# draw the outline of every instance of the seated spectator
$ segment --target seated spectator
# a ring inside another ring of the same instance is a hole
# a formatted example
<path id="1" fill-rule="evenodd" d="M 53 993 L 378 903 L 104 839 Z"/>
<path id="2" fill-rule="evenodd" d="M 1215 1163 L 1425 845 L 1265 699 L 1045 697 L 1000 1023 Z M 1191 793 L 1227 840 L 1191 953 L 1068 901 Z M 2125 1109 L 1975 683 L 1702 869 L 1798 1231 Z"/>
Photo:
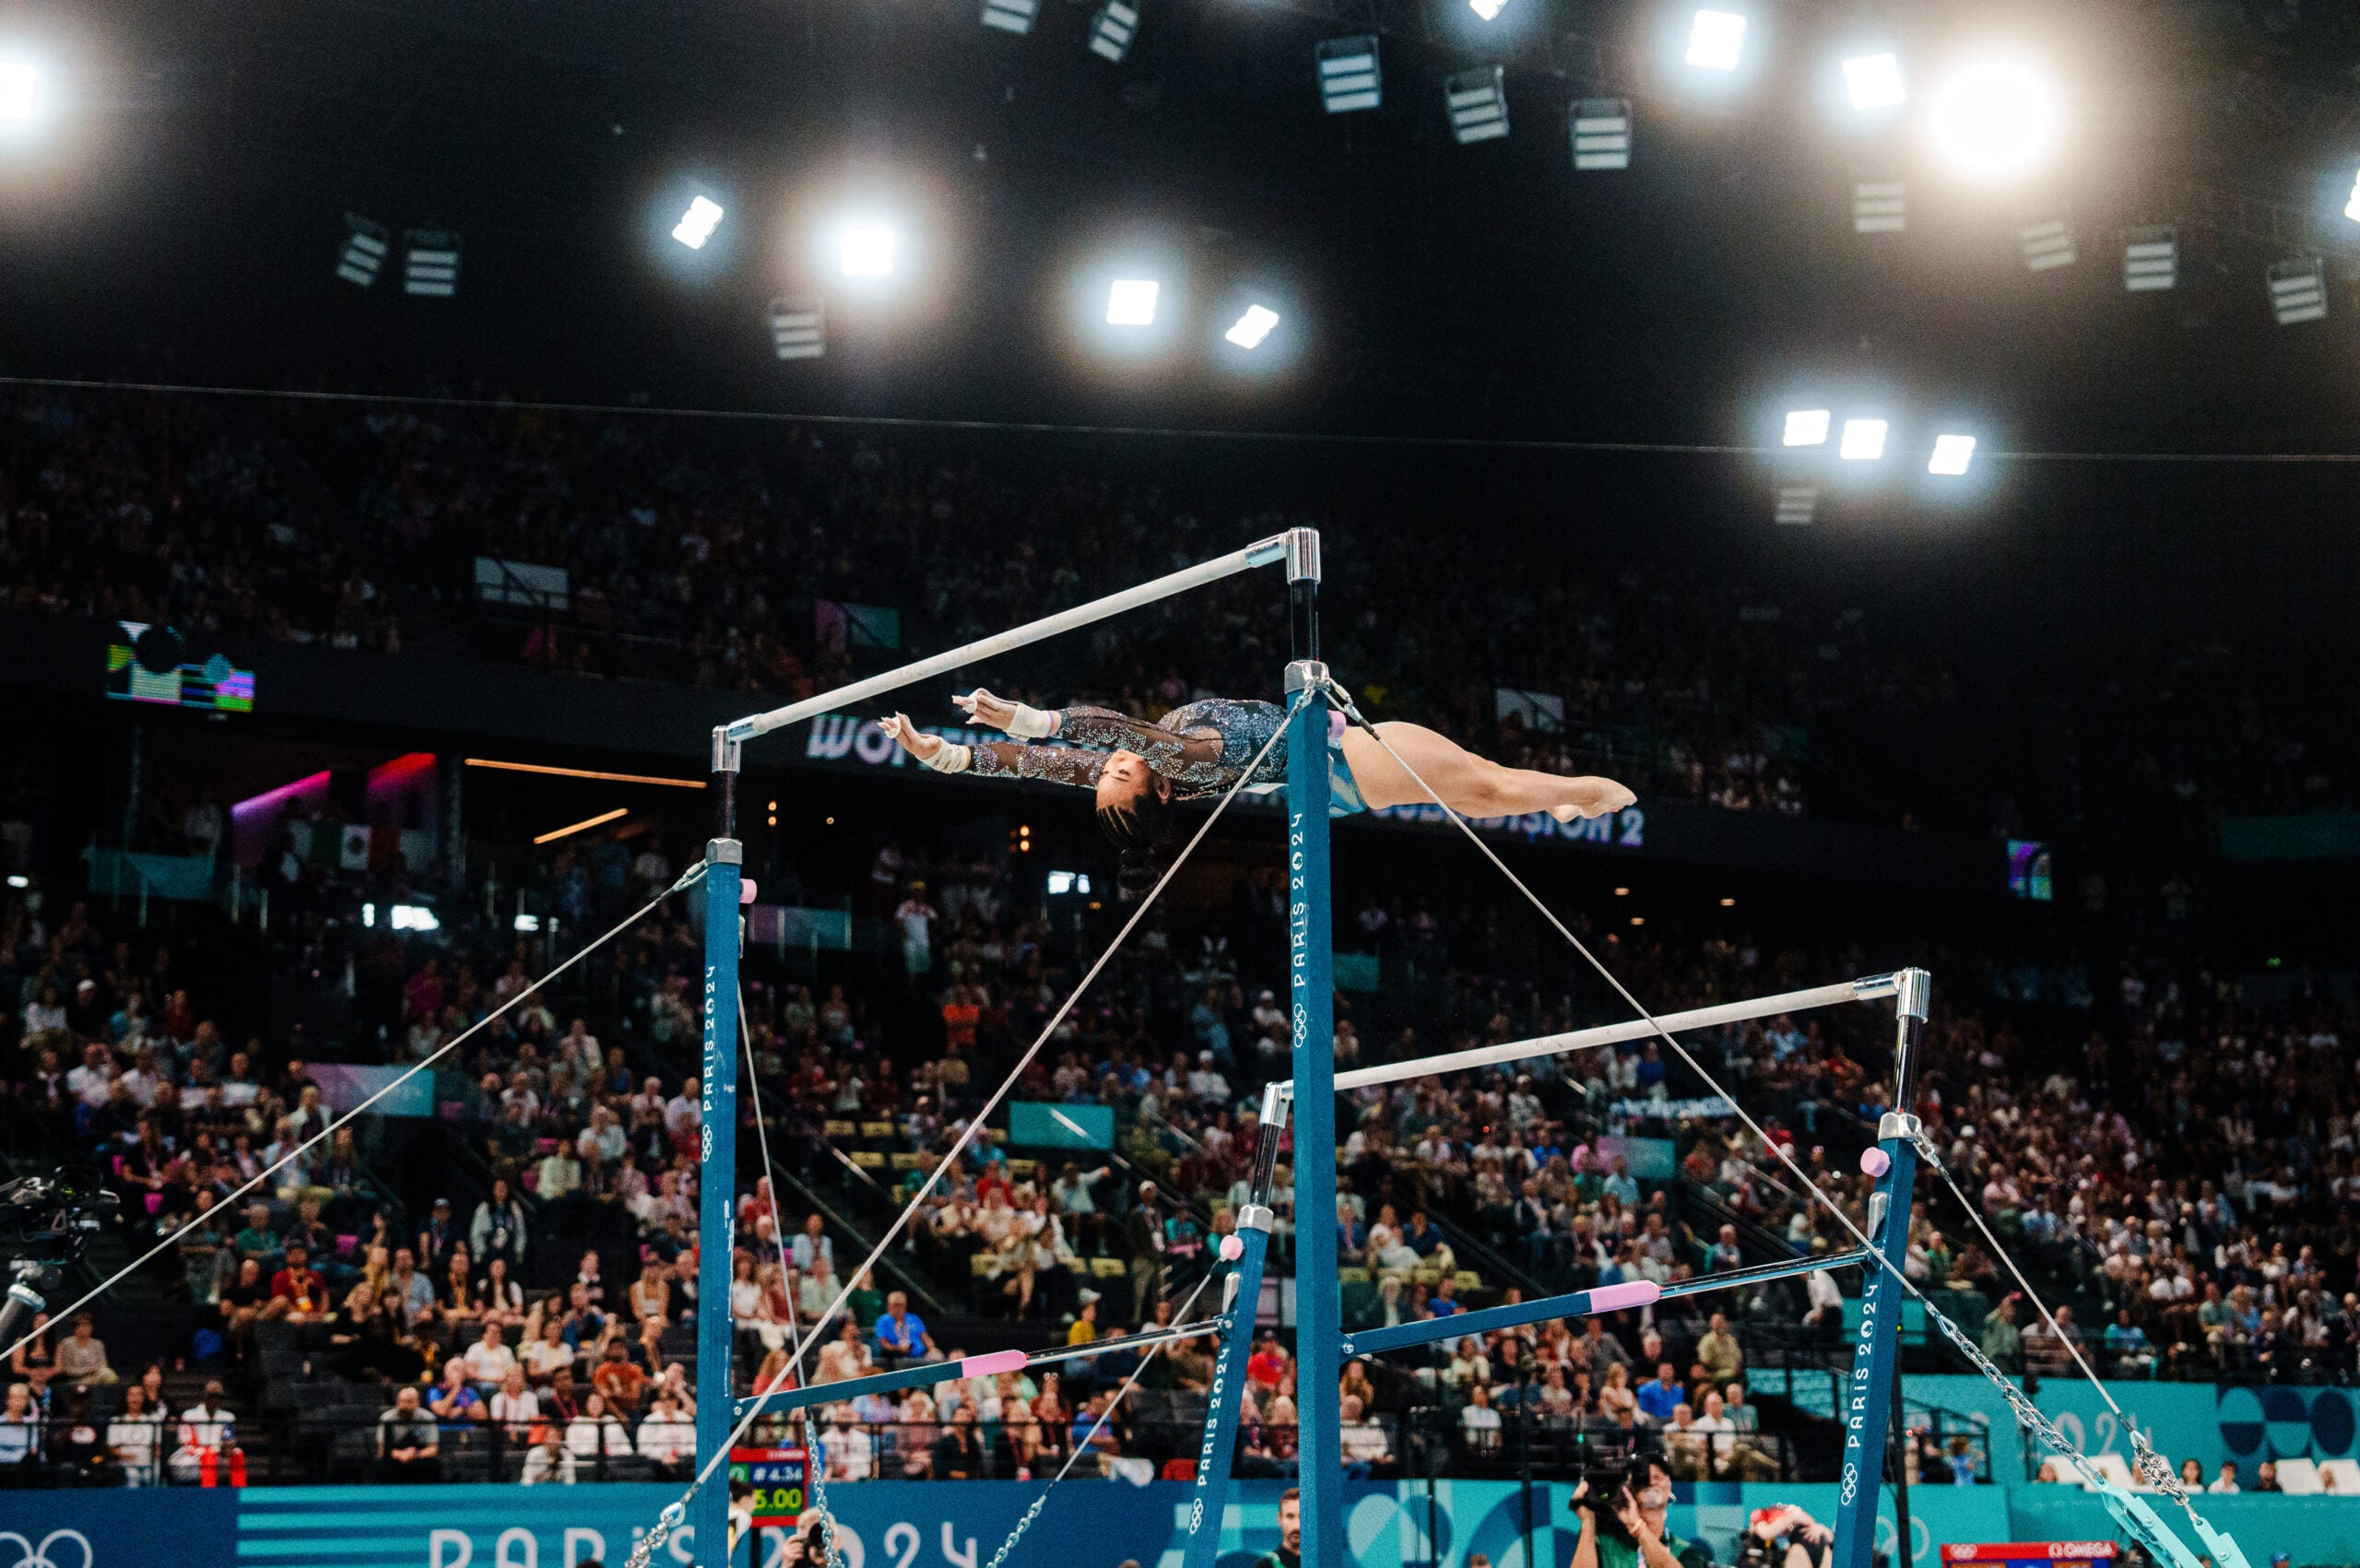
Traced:
<path id="1" fill-rule="evenodd" d="M 508 1262 L 503 1256 L 494 1256 L 489 1261 L 478 1288 L 479 1307 L 482 1319 L 487 1325 L 497 1325 L 512 1337 L 524 1326 L 525 1315 L 524 1292 L 521 1286 L 510 1277 Z"/>
<path id="2" fill-rule="evenodd" d="M 1659 1438 L 1672 1476 L 1676 1480 L 1696 1480 L 1709 1479 L 1709 1441 L 1706 1435 L 1697 1431 L 1693 1409 L 1683 1399 L 1673 1407 L 1671 1417 Z"/>
<path id="3" fill-rule="evenodd" d="M 580 1412 L 564 1425 L 565 1445 L 576 1457 L 597 1460 L 633 1453 L 631 1435 L 623 1422 L 609 1411 L 605 1397 L 595 1390 L 584 1397 Z"/>
<path id="4" fill-rule="evenodd" d="M 1731 1331 L 1725 1313 L 1716 1312 L 1711 1315 L 1707 1331 L 1697 1342 L 1692 1378 L 1715 1384 L 1725 1384 L 1740 1376 L 1743 1366 L 1743 1352 Z"/>
<path id="5" fill-rule="evenodd" d="M 546 1384 L 561 1369 L 572 1367 L 576 1358 L 575 1349 L 565 1341 L 565 1323 L 557 1315 L 545 1315 L 540 1322 L 538 1336 L 525 1342 L 519 1358 L 525 1372 L 534 1382 Z"/>
<path id="6" fill-rule="evenodd" d="M 444 1362 L 441 1381 L 428 1393 L 425 1402 L 431 1413 L 445 1426 L 468 1431 L 483 1423 L 488 1414 L 485 1403 L 468 1379 L 467 1364 L 463 1359 L 454 1357 Z"/>
<path id="7" fill-rule="evenodd" d="M 518 1366 L 514 1353 L 504 1342 L 502 1326 L 497 1322 L 487 1322 L 477 1342 L 468 1348 L 463 1358 L 468 1377 L 478 1385 L 478 1390 L 498 1388 Z"/>
<path id="8" fill-rule="evenodd" d="M 489 1419 L 511 1443 L 525 1444 L 541 1414 L 537 1397 L 528 1386 L 523 1368 L 512 1363 L 499 1387 L 489 1402 Z"/>
<path id="9" fill-rule="evenodd" d="M 636 1451 L 641 1458 L 650 1461 L 665 1477 L 676 1479 L 683 1476 L 693 1463 L 696 1448 L 696 1430 L 693 1421 L 682 1415 L 668 1395 L 659 1393 L 637 1433 Z"/>
<path id="10" fill-rule="evenodd" d="M 1685 1395 L 1677 1379 L 1673 1363 L 1665 1361 L 1658 1365 L 1658 1377 L 1640 1386 L 1635 1395 L 1639 1410 L 1657 1425 L 1670 1423 L 1676 1409 L 1685 1401 Z"/>
<path id="11" fill-rule="evenodd" d="M 434 1478 L 439 1465 L 439 1431 L 435 1415 L 422 1409 L 418 1389 L 407 1386 L 397 1390 L 394 1406 L 384 1412 L 379 1419 L 378 1455 L 389 1467 L 388 1479 L 397 1481 L 424 1481 Z"/>
<path id="12" fill-rule="evenodd" d="M 2221 1463 L 2216 1477 L 2204 1490 L 2211 1494 L 2236 1494 L 2241 1491 L 2237 1478 L 2237 1468 L 2235 1461 L 2224 1459 Z"/>
<path id="13" fill-rule="evenodd" d="M 887 1296 L 885 1313 L 876 1320 L 875 1336 L 879 1365 L 888 1370 L 913 1362 L 935 1362 L 942 1359 L 942 1352 L 935 1346 L 923 1319 L 908 1310 L 907 1293 L 897 1290 Z"/>
<path id="14" fill-rule="evenodd" d="M 56 1377 L 70 1386 L 82 1387 L 94 1384 L 116 1384 L 118 1377 L 109 1366 L 104 1343 L 95 1338 L 93 1320 L 88 1313 L 76 1315 L 68 1337 L 56 1347 L 54 1361 Z"/>
<path id="15" fill-rule="evenodd" d="M 830 1407 L 827 1422 L 820 1440 L 826 1465 L 826 1479 L 831 1482 L 866 1480 L 874 1474 L 875 1444 L 869 1433 L 856 1422 L 849 1406 L 841 1404 Z"/>
<path id="16" fill-rule="evenodd" d="M 218 1381 L 207 1381 L 200 1400 L 182 1413 L 177 1445 L 167 1464 L 172 1480 L 183 1485 L 199 1481 L 208 1456 L 217 1457 L 234 1449 L 234 1420 L 223 1404 L 224 1387 Z"/>
<path id="17" fill-rule="evenodd" d="M 1375 1420 L 1363 1420 L 1363 1403 L 1358 1395 L 1344 1395 L 1339 1402 L 1340 1448 L 1347 1480 L 1369 1480 L 1376 1468 L 1388 1464 L 1391 1453 L 1386 1432 Z"/>
<path id="18" fill-rule="evenodd" d="M 935 1441 L 929 1457 L 929 1470 L 933 1479 L 963 1480 L 984 1479 L 985 1473 L 984 1450 L 975 1434 L 979 1418 L 974 1403 L 962 1403 Z"/>
<path id="19" fill-rule="evenodd" d="M 1460 1421 L 1466 1445 L 1470 1452 L 1481 1455 L 1497 1452 L 1501 1443 L 1502 1418 L 1498 1410 L 1493 1408 L 1488 1388 L 1478 1381 L 1469 1389 L 1469 1401 L 1460 1412 Z"/>
<path id="20" fill-rule="evenodd" d="M 519 1481 L 525 1485 L 550 1483 L 572 1485 L 577 1480 L 577 1460 L 558 1429 L 552 1426 L 545 1432 L 540 1441 L 527 1454 Z"/>
<path id="21" fill-rule="evenodd" d="M 636 1414 L 648 1381 L 645 1368 L 631 1358 L 631 1349 L 620 1336 L 608 1341 L 602 1359 L 592 1374 L 591 1384 L 619 1418 L 628 1420 Z"/>
<path id="22" fill-rule="evenodd" d="M 327 1316 L 332 1311 L 325 1278 L 309 1265 L 309 1249 L 301 1241 L 289 1241 L 284 1251 L 284 1266 L 271 1278 L 271 1304 L 264 1310 L 266 1316 L 277 1316 L 293 1323 L 316 1322 Z"/>

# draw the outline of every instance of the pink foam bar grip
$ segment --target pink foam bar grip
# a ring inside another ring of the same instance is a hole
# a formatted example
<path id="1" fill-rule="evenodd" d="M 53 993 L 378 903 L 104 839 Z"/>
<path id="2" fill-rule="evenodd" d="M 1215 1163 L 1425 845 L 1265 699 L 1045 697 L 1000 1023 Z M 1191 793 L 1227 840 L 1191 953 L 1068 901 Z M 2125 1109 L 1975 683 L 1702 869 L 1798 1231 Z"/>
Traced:
<path id="1" fill-rule="evenodd" d="M 1653 1304 L 1660 1299 L 1660 1287 L 1654 1281 L 1642 1279 L 1597 1288 L 1588 1291 L 1588 1312 L 1593 1315 Z"/>
<path id="2" fill-rule="evenodd" d="M 1022 1370 L 1028 1363 L 1027 1353 L 1020 1350 L 1008 1350 L 963 1358 L 961 1363 L 961 1376 L 967 1377 L 996 1375 L 1000 1373 Z"/>
<path id="3" fill-rule="evenodd" d="M 757 895 L 757 884 L 753 878 L 742 878 L 741 882 L 740 900 L 741 905 L 749 905 L 754 902 Z"/>

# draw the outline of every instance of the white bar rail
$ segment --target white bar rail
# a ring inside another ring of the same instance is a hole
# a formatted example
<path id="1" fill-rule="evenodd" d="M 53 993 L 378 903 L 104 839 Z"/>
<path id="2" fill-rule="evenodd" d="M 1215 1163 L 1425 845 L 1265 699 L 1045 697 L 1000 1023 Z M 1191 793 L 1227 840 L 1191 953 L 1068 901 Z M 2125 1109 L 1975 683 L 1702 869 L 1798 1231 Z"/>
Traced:
<path id="1" fill-rule="evenodd" d="M 933 678 L 1257 567 L 1289 561 L 1291 576 L 1318 576 L 1316 532 L 1310 529 L 1297 529 L 1257 542 L 1244 548 L 931 657 L 844 686 L 795 704 L 734 721 L 724 727 L 727 740 L 737 743 Z"/>
<path id="2" fill-rule="evenodd" d="M 1672 1033 L 1896 995 L 1901 987 L 1901 976 L 1895 973 L 1658 1016 L 1651 1022 L 1641 1020 L 1339 1072 L 1334 1079 L 1338 1091 L 1611 1044 L 1657 1037 L 1657 1025 Z"/>

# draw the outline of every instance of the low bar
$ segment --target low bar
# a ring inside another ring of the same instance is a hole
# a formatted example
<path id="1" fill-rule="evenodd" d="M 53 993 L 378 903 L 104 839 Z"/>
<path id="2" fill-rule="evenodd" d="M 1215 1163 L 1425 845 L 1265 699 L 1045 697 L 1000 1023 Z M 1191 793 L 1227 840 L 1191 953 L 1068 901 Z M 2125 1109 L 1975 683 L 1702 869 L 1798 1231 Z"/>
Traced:
<path id="1" fill-rule="evenodd" d="M 1291 548 L 1299 556 L 1305 547 L 1290 543 L 1297 534 L 1316 536 L 1316 530 L 1297 529 L 1265 539 L 1236 551 L 920 661 L 832 690 L 798 703 L 734 721 L 723 728 L 731 740 L 742 741 L 938 676 L 1249 570 L 1291 560 Z M 1317 561 L 1316 545 L 1310 546 L 1308 560 Z"/>
<path id="2" fill-rule="evenodd" d="M 1653 1020 L 1640 1020 L 1337 1073 L 1334 1084 L 1338 1091 L 1656 1037 L 1658 1030 L 1679 1032 L 1896 995 L 1901 985 L 1897 975 L 1887 974 L 1779 995 L 1656 1016 Z"/>
<path id="3" fill-rule="evenodd" d="M 1701 1276 L 1658 1287 L 1648 1281 L 1633 1282 L 1361 1332 L 1344 1338 L 1344 1360 L 1559 1318 L 1595 1315 L 1670 1299 L 1870 1262 L 1870 1254 L 1863 1247 L 1822 1256 L 1788 1259 Z"/>
<path id="4" fill-rule="evenodd" d="M 1136 1335 L 1122 1335 L 1080 1347 L 1062 1348 L 1032 1355 L 1017 1350 L 1006 1350 L 914 1365 L 869 1376 L 779 1390 L 734 1401 L 734 1420 L 741 1421 L 759 1408 L 763 1414 L 781 1414 L 812 1405 L 831 1403 L 872 1392 L 884 1392 L 1103 1355 L 1119 1353 L 1212 1335 L 1223 1329 L 1226 1319 L 1210 1319 Z"/>

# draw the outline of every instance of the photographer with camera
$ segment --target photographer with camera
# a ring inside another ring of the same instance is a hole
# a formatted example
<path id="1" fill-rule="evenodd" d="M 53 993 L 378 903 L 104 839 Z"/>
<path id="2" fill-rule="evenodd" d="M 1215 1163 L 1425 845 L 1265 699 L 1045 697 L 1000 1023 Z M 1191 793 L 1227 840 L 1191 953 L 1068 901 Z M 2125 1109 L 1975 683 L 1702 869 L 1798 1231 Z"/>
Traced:
<path id="1" fill-rule="evenodd" d="M 1671 1479 L 1660 1456 L 1650 1454 L 1635 1456 L 1628 1472 L 1604 1467 L 1586 1475 L 1575 1490 L 1572 1505 L 1580 1522 L 1580 1534 L 1568 1568 L 1713 1568 L 1713 1557 L 1707 1547 L 1670 1535 L 1666 1521 L 1672 1495 Z M 1607 1503 L 1603 1511 L 1588 1501 L 1594 1493 Z"/>

